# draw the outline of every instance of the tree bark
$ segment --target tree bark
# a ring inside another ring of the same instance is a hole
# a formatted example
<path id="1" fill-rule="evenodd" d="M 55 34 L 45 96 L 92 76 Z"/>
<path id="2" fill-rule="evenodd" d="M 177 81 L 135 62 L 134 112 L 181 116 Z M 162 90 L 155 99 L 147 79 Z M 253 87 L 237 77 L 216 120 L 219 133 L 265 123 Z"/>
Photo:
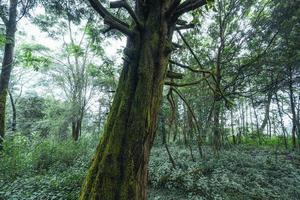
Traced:
<path id="1" fill-rule="evenodd" d="M 150 4 L 147 0 L 144 5 L 137 5 L 137 14 L 144 23 L 142 32 L 135 27 L 135 34 L 128 36 L 126 48 L 124 52 L 126 57 L 117 89 L 104 131 L 103 136 L 98 146 L 80 195 L 81 200 L 89 200 L 93 199 L 102 200 L 143 200 L 147 199 L 146 190 L 148 179 L 148 172 L 147 170 L 150 152 L 155 136 L 157 117 L 162 96 L 162 91 L 166 74 L 169 57 L 171 50 L 171 41 L 174 24 L 170 24 L 165 12 L 171 1 L 153 0 Z"/>
<path id="2" fill-rule="evenodd" d="M 16 0 L 10 0 L 9 13 L 8 20 L 5 24 L 6 30 L 6 40 L 3 59 L 0 80 L 0 147 L 5 135 L 5 122 L 6 104 L 6 100 L 8 92 L 8 87 L 10 79 L 12 69 L 13 65 L 13 58 L 15 42 L 16 24 L 17 24 L 16 20 L 17 16 L 17 7 L 18 1 Z"/>
<path id="3" fill-rule="evenodd" d="M 72 138 L 75 140 L 73 141 L 78 141 L 79 137 L 81 134 L 81 129 L 82 119 L 78 119 L 77 121 L 73 122 L 72 123 Z"/>
<path id="4" fill-rule="evenodd" d="M 15 132 L 16 130 L 17 121 L 16 116 L 16 107 L 14 99 L 11 92 L 8 90 L 8 92 L 10 99 L 12 110 L 12 121 L 11 128 L 12 132 Z"/>
<path id="5" fill-rule="evenodd" d="M 230 113 L 230 118 L 231 132 L 234 146 L 235 144 L 236 146 L 236 140 L 234 130 L 233 114 L 233 111 L 231 108 Z"/>
<path id="6" fill-rule="evenodd" d="M 275 93 L 275 95 L 277 106 L 280 119 L 281 128 L 282 130 L 284 143 L 285 149 L 288 149 L 287 134 L 286 128 L 284 124 L 283 118 L 283 114 L 280 107 L 279 103 L 279 99 L 277 93 Z"/>
<path id="7" fill-rule="evenodd" d="M 269 118 L 269 113 L 272 96 L 272 94 L 273 93 L 269 92 L 267 98 L 267 100 L 265 106 L 265 113 L 263 121 L 259 129 L 259 134 L 261 134 L 264 130 L 268 122 Z"/>
<path id="8" fill-rule="evenodd" d="M 288 66 L 289 70 L 289 77 L 288 88 L 289 92 L 290 106 L 292 114 L 292 145 L 293 149 L 296 149 L 297 145 L 296 140 L 297 122 L 297 118 L 295 108 L 294 90 L 293 85 L 293 76 L 292 78 L 293 71 L 291 66 L 290 65 Z"/>
<path id="9" fill-rule="evenodd" d="M 216 102 L 215 107 L 213 111 L 213 145 L 214 149 L 216 152 L 220 151 L 221 147 L 221 140 L 220 123 L 219 119 L 220 115 L 220 102 Z"/>

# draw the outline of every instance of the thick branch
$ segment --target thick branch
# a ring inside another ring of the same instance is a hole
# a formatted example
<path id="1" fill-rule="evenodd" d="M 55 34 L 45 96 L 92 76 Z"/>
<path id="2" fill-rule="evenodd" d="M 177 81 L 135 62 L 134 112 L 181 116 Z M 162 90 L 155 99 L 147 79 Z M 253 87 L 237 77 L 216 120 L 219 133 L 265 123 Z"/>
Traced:
<path id="1" fill-rule="evenodd" d="M 111 27 L 120 31 L 126 35 L 131 35 L 132 33 L 133 32 L 129 29 L 129 25 L 120 20 L 114 16 L 105 8 L 103 6 L 99 1 L 100 0 L 89 0 L 89 1 L 91 5 L 98 14 L 104 18 L 104 23 L 105 23 L 111 26 Z"/>
<path id="2" fill-rule="evenodd" d="M 179 49 L 183 48 L 183 46 L 179 44 L 172 42 L 172 49 L 176 50 Z"/>
<path id="3" fill-rule="evenodd" d="M 116 29 L 123 33 L 123 34 L 128 35 L 128 36 L 133 34 L 133 33 L 129 28 L 129 27 L 124 26 L 117 21 L 109 17 L 105 18 L 104 17 L 104 22 L 105 24 L 109 24 L 111 29 Z"/>
<path id="4" fill-rule="evenodd" d="M 185 25 L 177 26 L 176 25 L 175 30 L 182 30 L 191 29 L 195 28 L 195 24 L 187 24 Z"/>
<path id="5" fill-rule="evenodd" d="M 182 79 L 184 75 L 183 74 L 170 71 L 168 71 L 167 74 L 167 78 L 174 79 Z"/>
<path id="6" fill-rule="evenodd" d="M 127 11 L 134 20 L 136 24 L 140 27 L 142 27 L 142 23 L 140 21 L 138 17 L 131 7 L 130 6 L 128 2 L 126 1 L 128 0 L 118 0 L 120 1 L 115 1 L 110 3 L 110 7 L 113 8 L 122 8 L 122 7 L 127 10 Z"/>
<path id="7" fill-rule="evenodd" d="M 176 19 L 182 15 L 183 14 L 196 9 L 206 4 L 207 2 L 207 0 L 186 0 L 186 1 L 179 5 L 175 11 L 174 14 L 175 19 Z"/>

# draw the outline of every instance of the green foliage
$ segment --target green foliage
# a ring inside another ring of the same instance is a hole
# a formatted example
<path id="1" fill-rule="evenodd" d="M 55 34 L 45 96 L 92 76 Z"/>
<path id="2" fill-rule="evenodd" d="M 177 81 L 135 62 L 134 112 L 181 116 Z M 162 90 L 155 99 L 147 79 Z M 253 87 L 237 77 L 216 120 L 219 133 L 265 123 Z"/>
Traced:
<path id="1" fill-rule="evenodd" d="M 17 177 L 27 170 L 28 163 L 30 162 L 30 159 L 28 159 L 27 155 L 29 152 L 29 141 L 27 137 L 21 135 L 21 134 L 17 133 L 15 136 L 11 137 L 7 136 L 3 145 L 3 150 L 0 154 L 0 181 L 8 181 Z"/>
<path id="2" fill-rule="evenodd" d="M 17 53 L 17 64 L 19 64 L 25 67 L 32 68 L 36 71 L 43 69 L 48 69 L 51 64 L 51 63 L 50 59 L 45 56 L 44 56 L 40 53 L 46 53 L 50 50 L 48 48 L 42 45 L 38 44 L 22 44 Z"/>
<path id="3" fill-rule="evenodd" d="M 73 43 L 69 44 L 68 44 L 66 48 L 66 52 L 67 50 L 68 54 L 73 55 L 77 57 L 85 55 L 84 54 L 84 48 L 83 50 L 80 46 Z"/>
<path id="4" fill-rule="evenodd" d="M 174 170 L 171 163 L 166 158 L 168 157 L 164 148 L 155 147 L 152 151 L 149 167 L 150 200 L 167 200 L 172 199 L 176 200 L 223 199 L 237 200 L 244 199 L 300 199 L 300 194 L 300 157 L 297 153 L 277 152 L 269 148 L 261 149 L 247 146 L 222 152 L 216 158 L 209 149 L 205 149 L 205 158 L 201 159 L 196 155 L 197 162 L 192 161 L 190 154 L 183 146 L 171 146 L 170 149 L 178 167 Z M 26 137 L 17 134 L 6 139 L 4 145 L 4 150 L 0 156 L 0 199 L 27 199 L 59 199 L 74 200 L 78 198 L 81 185 L 84 178 L 96 145 L 98 141 L 97 137 L 84 137 L 78 142 L 67 140 L 60 142 L 55 138 L 41 138 L 37 136 L 30 140 Z"/>
<path id="5" fill-rule="evenodd" d="M 45 99 L 36 95 L 37 94 L 27 94 L 27 95 L 19 99 L 18 104 L 18 126 L 17 128 L 21 130 L 23 134 L 28 136 L 33 133 L 40 130 L 40 126 L 39 122 L 43 119 L 45 115 L 43 112 L 45 108 Z"/>
<path id="6" fill-rule="evenodd" d="M 77 199 L 80 188 L 96 144 L 98 139 L 94 137 L 86 138 L 81 138 L 80 142 L 75 142 L 68 140 L 60 142 L 55 138 L 47 138 L 47 139 L 36 137 L 31 141 L 26 137 L 17 134 L 17 135 L 7 138 L 4 144 L 4 149 L 0 155 L 0 185 L 1 189 L 0 194 L 0 199 L 37 199 L 35 200 L 44 199 Z"/>
<path id="7" fill-rule="evenodd" d="M 5 35 L 1 34 L 0 35 L 0 47 L 3 47 L 5 44 L 6 43 L 6 39 Z"/>
<path id="8" fill-rule="evenodd" d="M 167 155 L 164 149 L 154 149 L 150 162 L 150 183 L 158 192 L 164 188 L 173 194 L 172 198 L 153 194 L 153 199 L 251 199 L 300 199 L 299 187 L 300 179 L 300 172 L 299 168 L 300 162 L 300 157 L 296 154 L 288 154 L 281 152 L 273 153 L 271 149 L 239 148 L 239 149 L 222 152 L 217 158 L 208 153 L 205 160 L 200 159 L 196 162 L 192 161 L 187 150 L 174 147 L 171 151 L 177 163 L 177 169 L 173 170 L 170 162 L 166 162 Z"/>

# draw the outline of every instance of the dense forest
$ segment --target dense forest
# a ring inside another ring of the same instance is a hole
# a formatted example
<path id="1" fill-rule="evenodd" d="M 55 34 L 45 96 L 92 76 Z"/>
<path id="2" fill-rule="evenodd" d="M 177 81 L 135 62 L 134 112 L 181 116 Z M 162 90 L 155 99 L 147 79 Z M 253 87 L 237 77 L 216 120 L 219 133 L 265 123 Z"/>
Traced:
<path id="1" fill-rule="evenodd" d="M 0 200 L 188 200 L 247 200 L 300 199 L 300 0 L 90 0 L 0 0 L 0 57 L 2 61 L 0 81 Z"/>

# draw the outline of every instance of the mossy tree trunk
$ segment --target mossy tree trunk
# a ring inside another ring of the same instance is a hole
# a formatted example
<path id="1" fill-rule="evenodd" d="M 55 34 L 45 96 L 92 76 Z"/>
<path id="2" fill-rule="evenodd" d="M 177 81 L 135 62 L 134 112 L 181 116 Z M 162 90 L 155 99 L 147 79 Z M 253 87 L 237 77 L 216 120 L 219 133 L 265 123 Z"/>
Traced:
<path id="1" fill-rule="evenodd" d="M 10 100 L 12 111 L 12 120 L 11 127 L 11 131 L 14 132 L 16 131 L 17 120 L 16 116 L 17 118 L 17 113 L 15 101 L 11 92 L 11 91 L 8 90 L 8 92 Z"/>
<path id="2" fill-rule="evenodd" d="M 167 41 L 170 42 L 170 36 L 168 32 L 168 25 L 164 22 L 161 23 L 157 13 L 160 13 L 160 7 L 159 10 L 149 14 L 147 21 L 147 28 L 144 33 L 134 38 L 129 38 L 127 46 L 129 61 L 125 63 L 119 82 L 117 90 L 104 132 L 103 137 L 98 147 L 81 194 L 81 199 L 132 199 L 141 200 L 146 199 L 147 171 L 147 167 L 150 151 L 155 134 L 157 114 L 159 109 L 167 66 L 168 62 Z"/>
<path id="3" fill-rule="evenodd" d="M 143 200 L 147 199 L 146 190 L 148 179 L 148 172 L 147 170 L 150 152 L 155 136 L 157 120 L 168 63 L 172 47 L 172 37 L 176 21 L 181 14 L 204 5 L 207 1 L 188 1 L 182 4 L 177 0 L 139 0 L 135 1 L 135 10 L 133 15 L 127 7 L 126 9 L 135 20 L 135 24 L 134 28 L 129 28 L 113 16 L 96 0 L 89 0 L 94 9 L 103 17 L 106 23 L 128 35 L 126 47 L 124 51 L 125 56 L 124 63 L 118 86 L 108 118 L 105 126 L 103 135 L 97 149 L 80 195 L 80 200 Z"/>
<path id="4" fill-rule="evenodd" d="M 6 41 L 4 51 L 2 66 L 0 80 L 0 147 L 4 138 L 5 132 L 5 120 L 6 106 L 6 102 L 8 91 L 8 87 L 12 69 L 13 65 L 13 58 L 15 42 L 16 23 L 17 13 L 17 7 L 18 1 L 16 0 L 10 0 L 9 13 L 8 19 L 7 20 L 6 16 L 1 16 L 6 28 Z"/>

